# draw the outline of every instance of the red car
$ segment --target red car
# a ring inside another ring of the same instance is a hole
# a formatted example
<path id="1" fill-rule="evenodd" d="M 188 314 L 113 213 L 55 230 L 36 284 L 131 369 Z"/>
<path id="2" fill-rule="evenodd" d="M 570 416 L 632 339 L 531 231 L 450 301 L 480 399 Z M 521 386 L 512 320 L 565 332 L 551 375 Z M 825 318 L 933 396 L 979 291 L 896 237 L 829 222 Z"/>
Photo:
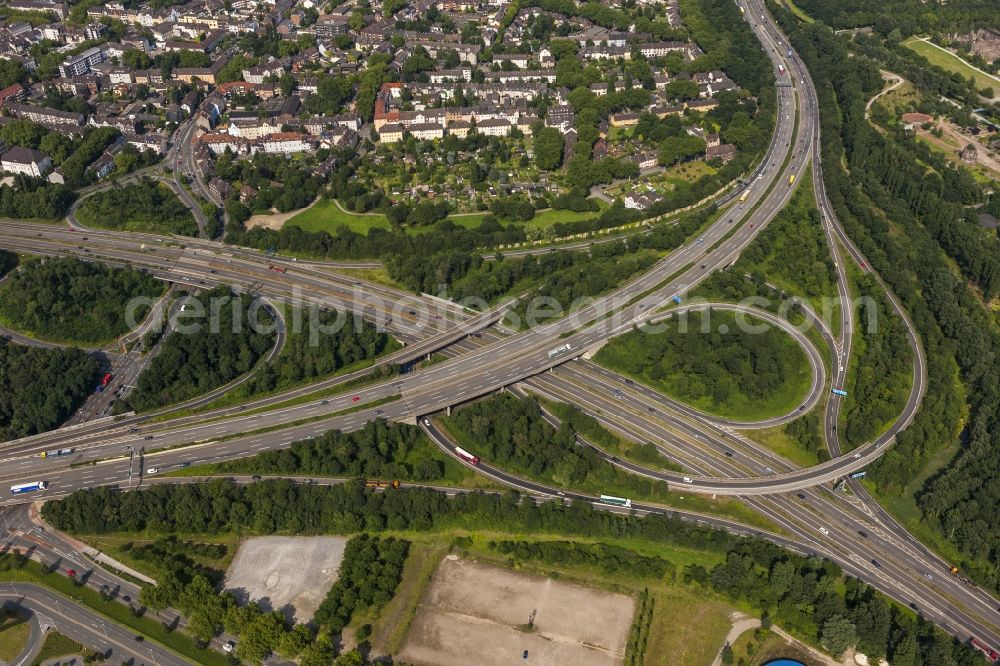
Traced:
<path id="1" fill-rule="evenodd" d="M 352 402 L 356 402 L 360 400 L 360 397 L 358 396 L 353 396 L 352 398 Z"/>
<path id="2" fill-rule="evenodd" d="M 68 577 L 73 578 L 75 578 L 77 572 L 73 569 L 68 569 L 66 573 Z"/>

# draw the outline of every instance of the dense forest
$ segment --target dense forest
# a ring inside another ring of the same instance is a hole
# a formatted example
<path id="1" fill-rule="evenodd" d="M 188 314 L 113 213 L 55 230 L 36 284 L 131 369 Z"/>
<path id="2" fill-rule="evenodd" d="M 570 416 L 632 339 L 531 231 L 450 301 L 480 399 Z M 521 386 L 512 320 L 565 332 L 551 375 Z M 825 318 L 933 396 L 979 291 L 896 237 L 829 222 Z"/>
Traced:
<path id="1" fill-rule="evenodd" d="M 129 331 L 129 303 L 134 299 L 156 299 L 164 293 L 164 283 L 142 272 L 130 268 L 120 269 L 72 258 L 27 260 L 0 285 L 0 319 L 12 328 L 42 339 L 86 345 L 100 345 Z M 133 310 L 134 323 L 138 324 L 149 310 L 148 304 Z"/>
<path id="2" fill-rule="evenodd" d="M 532 296 L 552 298 L 564 310 L 555 314 L 560 317 L 578 298 L 599 295 L 653 265 L 658 253 L 676 248 L 706 223 L 716 212 L 713 206 L 705 210 L 689 214 L 672 224 L 653 227 L 646 233 L 621 241 L 595 244 L 587 254 L 565 250 L 523 257 L 507 258 L 500 254 L 492 261 L 485 260 L 478 252 L 441 251 L 429 256 L 388 255 L 385 266 L 392 278 L 417 292 L 439 293 L 441 284 L 446 287 L 449 297 L 457 301 L 465 300 L 474 306 L 492 302 L 505 295 L 519 294 L 531 289 Z M 516 311 L 519 321 L 526 322 L 526 300 Z"/>
<path id="3" fill-rule="evenodd" d="M 400 346 L 388 334 L 378 331 L 376 327 L 351 313 L 340 313 L 330 310 L 323 310 L 302 318 L 302 326 L 295 326 L 294 319 L 303 315 L 302 311 L 292 311 L 285 344 L 279 356 L 270 363 L 260 367 L 251 381 L 241 388 L 241 393 L 248 396 L 284 389 L 310 380 L 328 376 L 357 363 L 374 359 Z M 339 317 L 343 318 L 342 324 L 337 323 Z"/>
<path id="4" fill-rule="evenodd" d="M 58 219 L 64 217 L 75 199 L 74 191 L 65 185 L 57 184 L 49 184 L 43 180 L 17 175 L 13 186 L 5 184 L 0 187 L 0 216 L 12 218 L 29 218 Z"/>
<path id="5" fill-rule="evenodd" d="M 870 26 L 887 36 L 894 30 L 898 30 L 903 37 L 914 34 L 932 32 L 941 29 L 965 30 L 985 26 L 998 26 L 997 7 L 993 0 L 957 0 L 927 2 L 923 0 L 886 0 L 876 3 L 865 0 L 796 0 L 796 5 L 812 17 L 836 29 Z"/>
<path id="6" fill-rule="evenodd" d="M 958 443 L 958 430 L 964 426 L 961 451 L 949 466 L 935 475 L 917 495 L 923 522 L 957 545 L 966 558 L 961 564 L 976 577 L 996 588 L 1000 563 L 1000 363 L 994 351 L 1000 344 L 993 317 L 982 308 L 980 297 L 968 282 L 979 283 L 981 261 L 969 260 L 977 248 L 954 242 L 971 234 L 965 216 L 948 215 L 954 194 L 940 184 L 944 175 L 926 170 L 896 135 L 878 133 L 864 118 L 865 102 L 883 87 L 878 63 L 867 57 L 849 56 L 849 43 L 821 25 L 800 26 L 787 12 L 772 4 L 795 47 L 809 67 L 817 87 L 822 126 L 824 178 L 838 217 L 910 313 L 926 351 L 928 366 L 928 391 L 913 424 L 898 436 L 892 448 L 868 472 L 884 493 L 897 493 L 919 473 L 932 455 Z M 951 257 L 961 266 L 964 276 L 955 276 Z M 920 172 L 918 181 L 902 179 L 900 175 Z M 968 399 L 968 417 L 962 411 Z"/>
<path id="7" fill-rule="evenodd" d="M 96 382 L 99 364 L 96 359 L 77 349 L 53 349 L 19 346 L 0 339 L 0 440 L 4 441 L 27 436 L 53 429 L 69 417 L 90 393 Z"/>
<path id="8" fill-rule="evenodd" d="M 857 307 L 855 332 L 856 356 L 849 371 L 842 432 L 847 446 L 852 448 L 866 443 L 885 430 L 902 412 L 908 398 L 913 378 L 913 366 L 912 351 L 907 342 L 904 322 L 894 314 L 888 301 L 875 279 L 866 274 L 857 279 L 857 294 L 866 299 Z"/>
<path id="9" fill-rule="evenodd" d="M 734 266 L 729 270 L 739 275 L 749 274 L 754 282 L 772 284 L 782 290 L 809 298 L 816 313 L 822 313 L 822 298 L 837 296 L 837 274 L 821 224 L 821 217 L 812 195 L 812 173 L 807 173 L 799 183 L 791 201 L 769 222 L 767 226 L 744 251 Z"/>
<path id="10" fill-rule="evenodd" d="M 641 329 L 628 332 L 602 347 L 594 359 L 600 364 L 638 379 L 679 399 L 705 409 L 735 418 L 743 418 L 743 414 L 754 414 L 758 419 L 773 412 L 791 411 L 804 396 L 809 382 L 809 364 L 800 347 L 787 333 L 755 318 L 741 317 L 724 310 L 695 311 L 671 319 L 654 333 Z M 763 325 L 766 330 L 755 330 Z"/>
<path id="11" fill-rule="evenodd" d="M 887 657 L 893 666 L 981 666 L 983 657 L 973 648 L 944 633 L 922 617 L 889 603 L 885 597 L 869 586 L 855 579 L 844 576 L 836 564 L 817 557 L 807 558 L 791 554 L 775 545 L 760 541 L 748 541 L 727 549 L 726 560 L 709 571 L 696 564 L 688 565 L 683 572 L 683 580 L 724 593 L 734 600 L 748 600 L 761 616 L 763 625 L 778 624 L 784 629 L 818 643 L 837 657 L 853 645 L 873 662 Z"/>
<path id="12" fill-rule="evenodd" d="M 12 252 L 5 250 L 0 250 L 0 278 L 1 278 L 18 266 L 19 260 L 18 255 Z"/>
<path id="13" fill-rule="evenodd" d="M 137 182 L 98 192 L 84 199 L 75 213 L 84 226 L 117 230 L 198 236 L 198 228 L 193 215 L 168 186 L 153 180 L 145 178 Z"/>
<path id="14" fill-rule="evenodd" d="M 243 485 L 220 479 L 201 484 L 157 485 L 143 491 L 121 493 L 107 488 L 79 491 L 65 499 L 44 504 L 43 515 L 57 528 L 79 533 L 110 534 L 145 530 L 213 534 L 232 532 L 261 534 L 284 533 L 314 534 L 453 529 L 476 531 L 487 523 L 492 531 L 517 537 L 533 532 L 585 539 L 613 538 L 646 543 L 644 556 L 624 548 L 588 544 L 497 542 L 492 547 L 517 559 L 601 566 L 612 572 L 625 568 L 637 578 L 675 574 L 674 564 L 665 557 L 651 556 L 647 550 L 676 546 L 722 553 L 726 560 L 709 572 L 697 564 L 684 567 L 681 577 L 685 584 L 704 586 L 749 602 L 769 623 L 771 618 L 808 639 L 821 641 L 832 651 L 854 640 L 871 656 L 889 655 L 894 666 L 929 664 L 980 666 L 981 656 L 919 617 L 890 604 L 879 593 L 843 575 L 835 564 L 816 558 L 802 558 L 762 540 L 746 539 L 661 514 L 638 517 L 597 510 L 585 503 L 538 502 L 511 492 L 502 494 L 466 493 L 448 499 L 445 493 L 424 488 L 378 493 L 366 491 L 361 482 L 336 486 L 298 485 L 282 480 Z M 213 600 L 209 626 L 222 626 L 247 636 L 247 626 L 230 617 L 245 614 L 252 618 L 263 615 L 254 604 L 229 611 L 206 580 L 199 598 Z M 264 628 L 278 626 L 279 617 L 263 621 Z M 274 636 L 274 628 L 259 634 Z M 316 643 L 326 644 L 322 632 Z"/>
<path id="15" fill-rule="evenodd" d="M 484 460 L 513 473 L 565 487 L 600 492 L 619 492 L 638 497 L 648 497 L 653 493 L 667 493 L 666 483 L 629 474 L 604 461 L 593 447 L 576 445 L 577 433 L 569 422 L 563 421 L 557 431 L 545 420 L 536 398 L 518 399 L 507 393 L 501 394 L 460 408 L 445 420 L 446 426 L 462 446 Z"/>
<path id="16" fill-rule="evenodd" d="M 390 537 L 362 535 L 354 538 L 347 544 L 337 580 L 315 613 L 314 621 L 336 635 L 349 623 L 356 611 L 370 611 L 377 610 L 386 604 L 392 597 L 401 577 L 409 546 L 407 541 Z"/>
<path id="17" fill-rule="evenodd" d="M 252 457 L 218 464 L 218 471 L 226 473 L 289 474 L 308 474 L 338 477 L 377 479 L 397 479 L 423 481 L 440 480 L 445 472 L 443 459 L 418 427 L 377 420 L 368 422 L 361 430 L 348 433 L 330 431 L 316 438 L 293 442 L 289 448 L 263 452 Z"/>
<path id="18" fill-rule="evenodd" d="M 205 312 L 218 312 L 217 321 L 183 321 L 184 325 L 199 324 L 197 331 L 172 333 L 162 342 L 159 353 L 139 376 L 135 390 L 124 400 L 119 402 L 125 410 L 145 411 L 198 396 L 249 372 L 274 344 L 274 337 L 257 330 L 250 324 L 253 311 L 258 313 L 262 326 L 267 326 L 271 317 L 265 309 L 255 310 L 250 296 L 233 294 L 228 287 L 222 286 L 203 293 L 199 297 L 206 305 Z M 216 308 L 214 303 L 218 299 L 224 303 Z"/>

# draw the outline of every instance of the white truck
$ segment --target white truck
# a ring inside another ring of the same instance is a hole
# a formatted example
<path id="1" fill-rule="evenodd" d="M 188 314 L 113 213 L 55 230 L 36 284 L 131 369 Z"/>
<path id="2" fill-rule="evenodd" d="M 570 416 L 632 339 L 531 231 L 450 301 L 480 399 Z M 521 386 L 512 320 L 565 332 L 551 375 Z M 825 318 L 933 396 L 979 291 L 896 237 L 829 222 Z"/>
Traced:
<path id="1" fill-rule="evenodd" d="M 550 359 L 565 353 L 572 350 L 571 345 L 567 343 L 553 349 L 548 352 L 548 357 Z"/>

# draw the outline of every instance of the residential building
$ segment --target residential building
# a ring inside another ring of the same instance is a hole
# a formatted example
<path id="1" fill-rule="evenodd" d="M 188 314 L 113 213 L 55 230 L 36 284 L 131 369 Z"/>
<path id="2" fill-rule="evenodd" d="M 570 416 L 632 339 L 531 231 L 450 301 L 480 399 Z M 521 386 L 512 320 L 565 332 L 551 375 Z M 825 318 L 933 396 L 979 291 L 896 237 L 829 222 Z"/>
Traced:
<path id="1" fill-rule="evenodd" d="M 51 159 L 39 151 L 19 146 L 15 146 L 4 153 L 0 159 L 0 168 L 3 172 L 24 175 L 39 178 L 43 177 L 52 167 Z"/>
<path id="2" fill-rule="evenodd" d="M 76 55 L 68 58 L 59 66 L 60 76 L 67 78 L 88 74 L 94 65 L 98 64 L 104 61 L 104 51 L 99 47 L 94 46 Z"/>

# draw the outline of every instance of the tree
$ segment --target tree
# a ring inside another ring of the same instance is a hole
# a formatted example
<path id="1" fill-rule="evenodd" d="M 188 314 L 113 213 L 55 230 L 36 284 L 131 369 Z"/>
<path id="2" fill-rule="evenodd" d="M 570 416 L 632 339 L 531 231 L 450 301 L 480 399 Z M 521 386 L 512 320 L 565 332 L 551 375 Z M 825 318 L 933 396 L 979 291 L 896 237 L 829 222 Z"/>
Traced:
<path id="1" fill-rule="evenodd" d="M 698 84 L 693 81 L 684 79 L 678 79 L 668 83 L 664 90 L 665 94 L 671 98 L 680 101 L 696 99 L 699 97 L 699 89 Z"/>
<path id="2" fill-rule="evenodd" d="M 704 153 L 707 145 L 704 140 L 696 136 L 685 135 L 683 136 L 669 137 L 660 143 L 658 157 L 659 164 L 669 166 L 687 160 Z"/>
<path id="3" fill-rule="evenodd" d="M 564 138 L 561 132 L 555 128 L 545 127 L 536 134 L 534 140 L 535 161 L 539 168 L 551 171 L 560 167 L 563 160 Z"/>
<path id="4" fill-rule="evenodd" d="M 856 633 L 855 626 L 845 617 L 838 615 L 830 618 L 823 624 L 820 638 L 823 644 L 833 656 L 838 657 L 856 642 Z"/>
<path id="5" fill-rule="evenodd" d="M 734 661 L 734 656 L 732 648 L 728 641 L 727 641 L 721 651 L 720 656 L 721 663 L 726 666 L 731 666 Z"/>
<path id="6" fill-rule="evenodd" d="M 366 23 L 363 11 L 359 9 L 355 9 L 349 17 L 348 26 L 351 32 L 359 32 L 364 28 Z"/>
<path id="7" fill-rule="evenodd" d="M 19 61 L 13 59 L 5 58 L 0 61 L 0 88 L 6 88 L 16 83 L 25 84 L 29 81 L 29 73 Z"/>

